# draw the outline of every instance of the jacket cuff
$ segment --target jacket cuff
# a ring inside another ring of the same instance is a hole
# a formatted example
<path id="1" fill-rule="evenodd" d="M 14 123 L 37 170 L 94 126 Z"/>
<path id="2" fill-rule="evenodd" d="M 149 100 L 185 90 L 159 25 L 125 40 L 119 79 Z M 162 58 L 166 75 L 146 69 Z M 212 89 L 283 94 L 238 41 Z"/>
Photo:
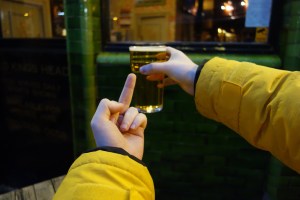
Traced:
<path id="1" fill-rule="evenodd" d="M 196 91 L 196 87 L 197 81 L 200 75 L 201 71 L 203 67 L 209 60 L 210 59 L 204 59 L 198 67 L 195 74 L 194 81 L 194 95 Z"/>
<path id="2" fill-rule="evenodd" d="M 101 150 L 103 151 L 115 153 L 130 157 L 130 158 L 143 165 L 143 166 L 147 166 L 146 165 L 143 161 L 132 155 L 128 153 L 128 152 L 121 148 L 117 147 L 108 146 L 105 146 L 101 147 L 97 147 L 89 150 L 83 153 L 87 153 L 96 151 Z"/>

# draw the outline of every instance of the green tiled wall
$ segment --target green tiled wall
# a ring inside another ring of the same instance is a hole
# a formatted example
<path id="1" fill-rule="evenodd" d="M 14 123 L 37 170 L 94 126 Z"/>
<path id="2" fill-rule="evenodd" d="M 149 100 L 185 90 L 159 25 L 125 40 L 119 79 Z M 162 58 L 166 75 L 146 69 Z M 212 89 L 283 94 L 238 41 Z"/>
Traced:
<path id="1" fill-rule="evenodd" d="M 283 60 L 284 68 L 290 70 L 300 70 L 300 1 L 298 0 L 287 0 L 287 3 L 285 4 L 284 13 L 284 20 L 283 29 L 285 33 L 285 39 L 284 37 L 285 43 L 285 50 Z"/>
<path id="2" fill-rule="evenodd" d="M 96 75 L 95 71 L 96 67 L 96 56 L 99 52 L 101 47 L 100 11 L 100 0 L 64 0 L 67 34 L 67 45 L 71 94 L 72 102 L 72 112 L 74 156 L 76 157 L 84 151 L 95 146 L 93 136 L 90 127 L 90 121 L 96 108 L 96 96 L 97 92 L 96 79 Z"/>

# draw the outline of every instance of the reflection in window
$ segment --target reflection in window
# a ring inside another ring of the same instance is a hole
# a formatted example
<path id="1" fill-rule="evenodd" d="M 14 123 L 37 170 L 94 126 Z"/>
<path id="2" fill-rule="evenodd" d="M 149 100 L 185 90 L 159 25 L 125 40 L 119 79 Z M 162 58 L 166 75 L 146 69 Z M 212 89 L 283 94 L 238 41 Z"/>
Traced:
<path id="1" fill-rule="evenodd" d="M 52 17 L 53 15 L 52 22 L 52 27 L 53 37 L 65 37 L 66 35 L 66 31 L 64 19 L 64 10 L 63 1 L 61 0 L 53 0 L 52 3 Z"/>
<path id="2" fill-rule="evenodd" d="M 66 33 L 64 23 L 63 0 L 27 0 L 21 1 L 5 0 L 1 0 L 0 2 L 2 38 L 42 38 L 65 37 Z"/>
<path id="3" fill-rule="evenodd" d="M 249 5 L 248 0 L 179 0 L 175 1 L 171 0 L 138 0 L 110 0 L 110 42 L 136 41 L 163 42 L 190 41 L 215 42 L 255 42 L 266 43 L 268 38 L 268 24 L 265 26 L 253 26 L 245 24 L 246 17 L 258 17 L 256 16 L 247 16 L 247 10 L 251 7 L 252 11 L 257 12 L 264 12 L 264 17 L 270 17 L 271 11 L 261 8 L 266 5 L 260 1 L 252 0 L 253 5 Z M 272 4 L 272 0 L 267 0 L 268 4 Z"/>

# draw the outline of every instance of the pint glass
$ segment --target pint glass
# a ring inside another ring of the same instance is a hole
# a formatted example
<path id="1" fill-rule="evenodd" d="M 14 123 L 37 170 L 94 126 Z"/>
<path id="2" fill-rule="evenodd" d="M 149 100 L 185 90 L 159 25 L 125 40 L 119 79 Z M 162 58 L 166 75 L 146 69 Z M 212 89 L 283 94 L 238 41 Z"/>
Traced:
<path id="1" fill-rule="evenodd" d="M 130 56 L 130 61 L 131 71 L 136 74 L 137 80 L 133 97 L 134 106 L 140 111 L 138 112 L 149 113 L 158 112 L 162 110 L 163 106 L 163 88 L 159 88 L 157 85 L 163 82 L 164 74 L 157 75 L 157 77 L 162 77 L 158 80 L 147 80 L 146 75 L 142 75 L 139 71 L 139 68 L 144 65 L 154 62 L 162 62 L 166 61 L 166 46 L 129 46 Z"/>

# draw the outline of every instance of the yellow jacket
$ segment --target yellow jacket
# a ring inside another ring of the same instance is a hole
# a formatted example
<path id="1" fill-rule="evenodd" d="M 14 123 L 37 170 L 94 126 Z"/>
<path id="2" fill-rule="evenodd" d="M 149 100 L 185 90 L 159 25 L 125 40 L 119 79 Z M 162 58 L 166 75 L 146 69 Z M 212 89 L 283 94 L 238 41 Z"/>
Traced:
<path id="1" fill-rule="evenodd" d="M 154 199 L 154 188 L 152 179 L 146 167 L 140 163 L 134 160 L 127 155 L 99 150 L 82 154 L 71 166 L 68 173 L 64 179 L 54 197 L 54 200 L 105 200 L 109 199 L 114 200 L 131 200 Z"/>
<path id="2" fill-rule="evenodd" d="M 205 116 L 223 123 L 238 133 L 253 145 L 261 149 L 269 151 L 276 157 L 288 166 L 300 173 L 300 72 L 291 72 L 274 69 L 244 62 L 230 61 L 219 58 L 214 58 L 206 63 L 202 70 L 197 82 L 195 96 L 195 101 L 199 112 Z M 63 200 L 76 199 L 80 200 L 113 199 L 131 199 L 135 200 L 144 199 L 154 199 L 154 188 L 152 179 L 146 167 L 128 156 L 116 153 L 99 150 L 88 153 L 84 153 L 74 162 L 56 194 L 53 200 Z"/>
<path id="3" fill-rule="evenodd" d="M 256 65 L 251 63 L 243 62 L 231 61 L 219 58 L 214 58 L 207 62 L 203 68 L 197 82 L 195 94 L 195 100 L 198 111 L 205 116 L 220 122 L 237 132 L 251 144 L 258 148 L 269 151 L 276 157 L 288 166 L 300 173 L 300 72 L 292 72 L 274 69 Z"/>

